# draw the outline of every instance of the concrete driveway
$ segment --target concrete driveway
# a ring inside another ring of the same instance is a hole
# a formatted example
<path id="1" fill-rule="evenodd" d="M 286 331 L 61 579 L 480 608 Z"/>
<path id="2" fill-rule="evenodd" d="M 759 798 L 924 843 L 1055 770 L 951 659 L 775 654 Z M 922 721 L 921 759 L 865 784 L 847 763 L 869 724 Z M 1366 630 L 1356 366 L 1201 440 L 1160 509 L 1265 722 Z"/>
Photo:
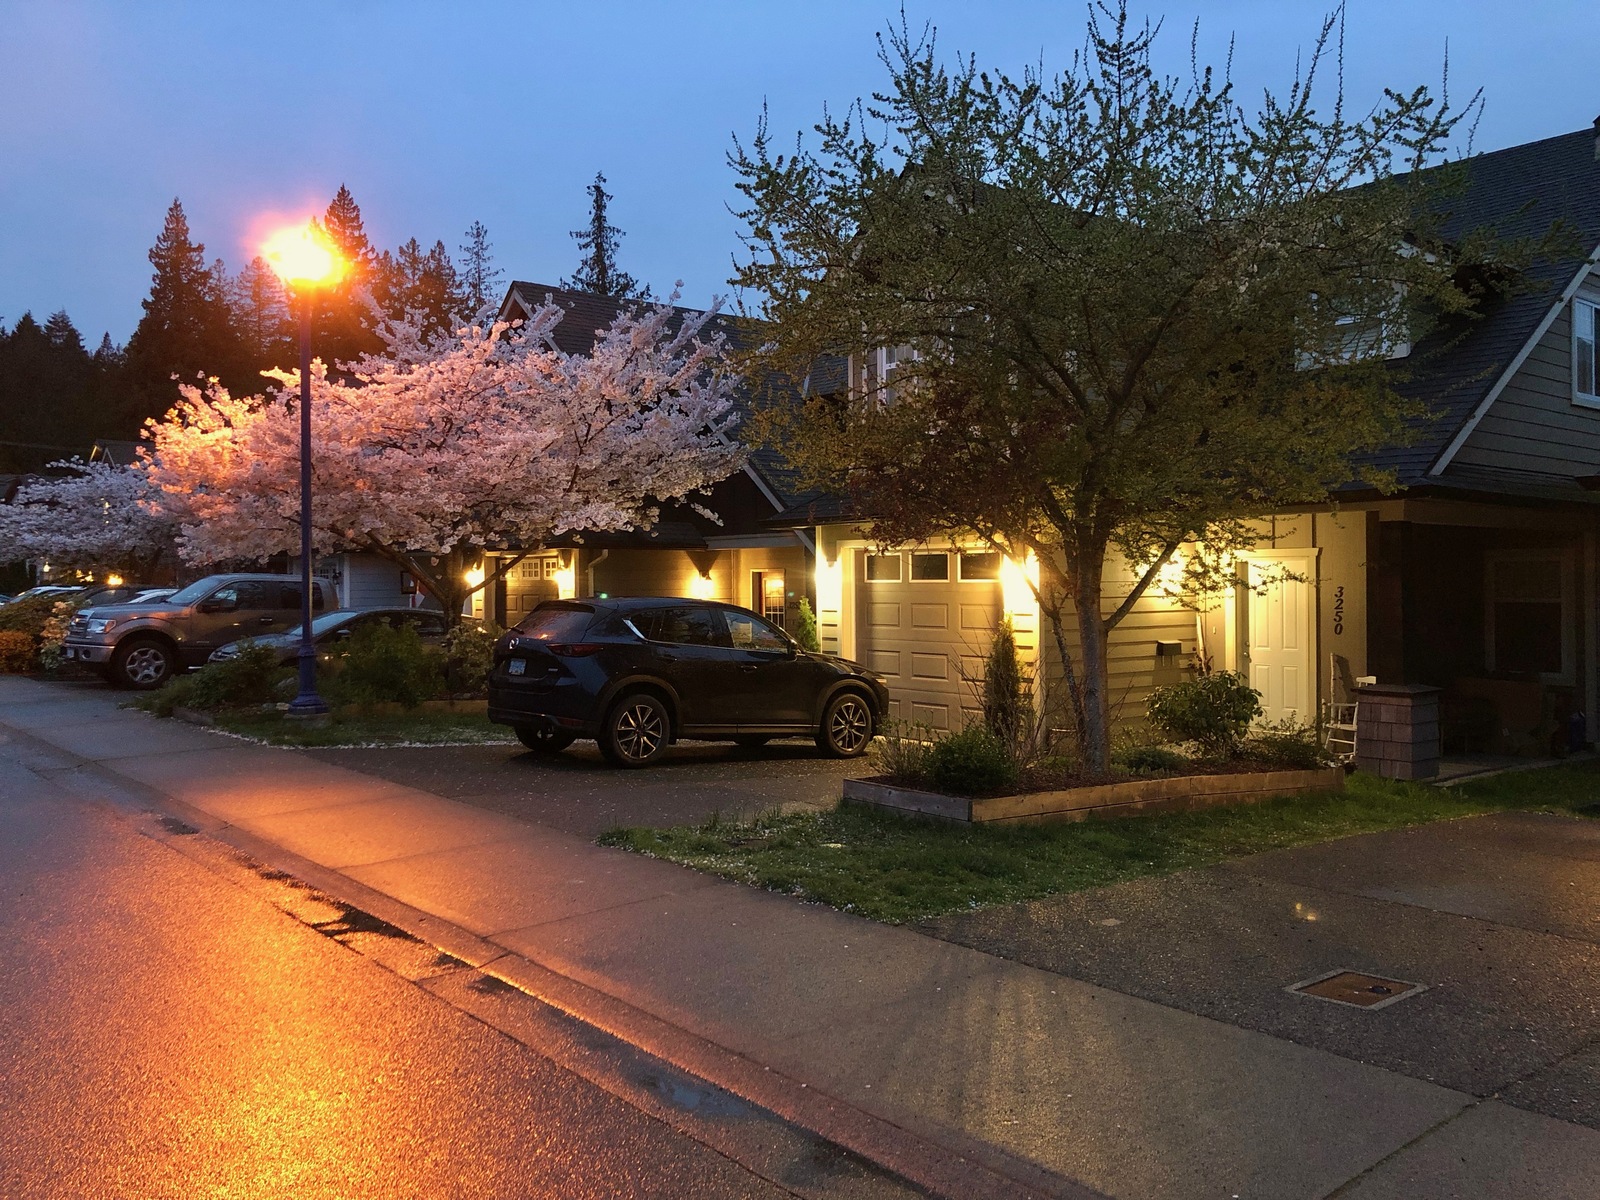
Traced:
<path id="1" fill-rule="evenodd" d="M 667 826 L 700 823 L 716 814 L 726 819 L 745 819 L 779 810 L 831 808 L 839 800 L 844 777 L 871 773 L 869 759 L 837 760 L 824 757 L 810 741 L 788 740 L 749 750 L 722 743 L 683 742 L 671 748 L 665 761 L 640 770 L 615 769 L 602 762 L 593 742 L 579 742 L 555 757 L 523 751 L 520 747 L 430 747 L 309 751 L 322 760 L 527 821 L 589 838 L 616 826 Z"/>
<path id="2" fill-rule="evenodd" d="M 1260 854 L 1222 866 L 930 921 L 922 931 L 1020 962 L 1472 1094 L 1600 1129 L 1600 821 L 1533 813 L 1501 813 Z M 1354 1008 L 1290 993 L 1286 988 L 1340 968 L 1423 985 L 1426 990 L 1377 1009 Z"/>

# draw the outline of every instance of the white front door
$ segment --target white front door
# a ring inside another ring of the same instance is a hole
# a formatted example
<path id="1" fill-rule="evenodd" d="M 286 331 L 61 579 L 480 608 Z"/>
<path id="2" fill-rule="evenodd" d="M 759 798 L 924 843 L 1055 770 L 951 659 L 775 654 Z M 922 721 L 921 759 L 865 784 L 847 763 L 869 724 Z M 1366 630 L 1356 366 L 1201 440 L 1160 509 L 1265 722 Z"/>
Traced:
<path id="1" fill-rule="evenodd" d="M 1262 720 L 1270 722 L 1294 720 L 1307 725 L 1314 721 L 1312 637 L 1313 565 L 1309 558 L 1278 561 L 1253 560 L 1248 563 L 1247 622 L 1247 675 L 1250 685 L 1261 693 Z M 1286 571 L 1301 578 L 1283 578 Z"/>

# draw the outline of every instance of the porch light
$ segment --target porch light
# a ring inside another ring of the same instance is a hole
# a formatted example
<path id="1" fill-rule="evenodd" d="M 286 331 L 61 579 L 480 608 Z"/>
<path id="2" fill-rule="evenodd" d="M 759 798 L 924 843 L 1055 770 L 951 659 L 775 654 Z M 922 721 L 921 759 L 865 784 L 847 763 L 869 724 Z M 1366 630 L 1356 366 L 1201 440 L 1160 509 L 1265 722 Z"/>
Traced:
<path id="1" fill-rule="evenodd" d="M 711 599 L 715 594 L 715 586 L 709 574 L 705 573 L 698 573 L 691 582 L 691 589 L 693 598 L 701 600 Z"/>
<path id="2" fill-rule="evenodd" d="M 482 585 L 485 579 L 485 570 L 481 565 L 465 571 L 462 577 L 469 587 L 476 588 Z"/>
<path id="3" fill-rule="evenodd" d="M 123 585 L 124 579 L 120 574 L 112 573 L 107 576 L 106 581 L 107 585 L 113 587 L 119 587 Z"/>
<path id="4" fill-rule="evenodd" d="M 1036 557 L 1029 551 L 1021 564 L 1008 556 L 1002 556 L 1000 575 L 1003 607 L 1007 616 L 1034 613 L 1037 603 L 1034 589 L 1039 579 L 1039 567 Z"/>

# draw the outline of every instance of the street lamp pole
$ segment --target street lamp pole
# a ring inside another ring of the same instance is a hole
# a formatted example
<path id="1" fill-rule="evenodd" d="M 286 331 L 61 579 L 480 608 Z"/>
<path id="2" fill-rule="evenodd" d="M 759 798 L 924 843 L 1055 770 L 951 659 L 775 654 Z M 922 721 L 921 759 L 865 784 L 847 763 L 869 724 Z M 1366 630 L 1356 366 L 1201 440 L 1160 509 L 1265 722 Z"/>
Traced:
<path id="1" fill-rule="evenodd" d="M 311 326 L 312 292 L 307 286 L 299 291 L 300 411 L 300 492 L 301 642 L 298 654 L 299 692 L 287 709 L 293 716 L 319 716 L 329 712 L 329 707 L 316 691 L 316 655 L 312 629 L 313 613 L 312 595 L 313 575 L 311 436 Z"/>
<path id="2" fill-rule="evenodd" d="M 330 709 L 316 691 L 316 654 L 312 631 L 313 609 L 313 557 L 311 443 L 311 319 L 316 288 L 337 282 L 348 267 L 324 232 L 313 222 L 301 227 L 282 230 L 270 237 L 263 249 L 265 258 L 288 288 L 298 308 L 300 365 L 300 511 L 301 643 L 298 656 L 299 692 L 288 708 L 290 716 L 307 717 L 325 715 Z"/>

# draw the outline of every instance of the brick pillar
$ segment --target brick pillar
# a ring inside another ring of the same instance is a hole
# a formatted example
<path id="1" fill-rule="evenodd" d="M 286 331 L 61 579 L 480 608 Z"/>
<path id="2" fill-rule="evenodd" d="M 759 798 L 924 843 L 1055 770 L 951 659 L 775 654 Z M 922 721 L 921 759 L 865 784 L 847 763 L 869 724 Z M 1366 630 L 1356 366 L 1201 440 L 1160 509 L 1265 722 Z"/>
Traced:
<path id="1" fill-rule="evenodd" d="M 1434 778 L 1437 774 L 1440 754 L 1439 721 L 1439 700 L 1441 689 L 1422 685 L 1376 684 L 1358 687 L 1357 767 L 1386 778 L 1410 780 Z"/>

